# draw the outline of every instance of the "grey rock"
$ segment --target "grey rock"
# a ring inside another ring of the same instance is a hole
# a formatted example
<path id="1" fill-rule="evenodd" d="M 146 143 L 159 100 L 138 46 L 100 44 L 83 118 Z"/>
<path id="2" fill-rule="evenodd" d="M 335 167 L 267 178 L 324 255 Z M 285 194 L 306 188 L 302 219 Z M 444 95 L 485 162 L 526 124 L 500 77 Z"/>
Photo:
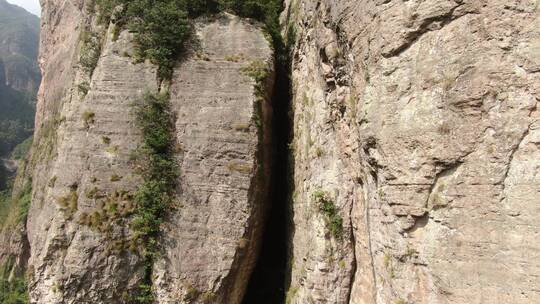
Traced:
<path id="1" fill-rule="evenodd" d="M 43 18 L 40 60 L 43 76 L 37 106 L 36 135 L 31 158 L 33 197 L 26 228 L 20 235 L 28 235 L 28 272 L 31 303 L 128 303 L 140 284 L 143 272 L 142 261 L 137 253 L 130 250 L 130 214 L 135 207 L 129 198 L 143 181 L 132 160 L 132 156 L 143 141 L 134 117 L 133 104 L 147 92 L 158 92 L 157 69 L 151 62 L 134 63 L 131 55 L 134 51 L 130 34 L 124 30 L 116 40 L 112 28 L 106 29 L 87 13 L 85 2 L 49 0 L 43 3 Z M 175 69 L 170 85 L 171 105 L 175 120 L 177 149 L 176 157 L 179 167 L 178 193 L 163 226 L 163 256 L 155 263 L 153 287 L 159 303 L 194 303 L 212 301 L 223 303 L 240 303 L 256 259 L 267 202 L 270 162 L 270 98 L 273 81 L 273 52 L 261 29 L 261 25 L 227 14 L 222 14 L 213 19 L 201 19 L 196 22 L 197 43 Z M 91 76 L 78 65 L 81 49 L 80 37 L 85 30 L 103 34 L 101 53 L 97 66 Z M 258 62 L 269 72 L 268 83 L 263 84 L 265 96 L 259 96 L 254 80 L 245 71 Z M 120 211 L 114 212 L 108 207 L 113 202 Z"/>
<path id="2" fill-rule="evenodd" d="M 540 247 L 533 241 L 540 231 L 537 221 L 539 197 L 537 129 L 539 116 L 537 106 L 540 95 L 538 64 L 539 14 L 537 1 L 326 1 L 288 1 L 283 20 L 286 27 L 297 30 L 293 48 L 294 188 L 291 284 L 288 293 L 288 303 L 533 303 L 540 301 L 538 277 Z M 327 225 L 312 196 L 319 189 L 330 194 L 343 219 L 344 236 L 340 241 L 329 235 Z"/>

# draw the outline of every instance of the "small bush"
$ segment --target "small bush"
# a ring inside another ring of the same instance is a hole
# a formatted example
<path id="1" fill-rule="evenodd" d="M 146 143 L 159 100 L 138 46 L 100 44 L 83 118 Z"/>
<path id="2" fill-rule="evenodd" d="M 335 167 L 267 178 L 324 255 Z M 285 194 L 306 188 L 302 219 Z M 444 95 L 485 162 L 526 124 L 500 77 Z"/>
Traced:
<path id="1" fill-rule="evenodd" d="M 315 148 L 315 154 L 317 158 L 319 158 L 323 156 L 324 154 L 324 150 L 320 147 L 319 146 Z"/>
<path id="2" fill-rule="evenodd" d="M 337 238 L 341 238 L 343 231 L 343 219 L 339 214 L 338 210 L 333 201 L 330 197 L 329 194 L 321 190 L 318 190 L 313 193 L 313 198 L 320 211 L 325 215 L 327 226 L 330 232 L 333 236 Z"/>
<path id="3" fill-rule="evenodd" d="M 89 128 L 91 124 L 94 124 L 95 120 L 95 113 L 90 111 L 85 111 L 84 113 L 83 111 L 82 117 L 85 127 L 85 128 Z"/>
<path id="4" fill-rule="evenodd" d="M 231 161 L 227 164 L 227 168 L 231 171 L 234 171 L 246 174 L 248 174 L 252 172 L 252 166 L 246 163 L 241 162 L 237 161 Z"/>
<path id="5" fill-rule="evenodd" d="M 119 146 L 117 145 L 113 145 L 115 146 L 110 146 L 106 147 L 105 151 L 110 154 L 117 155 L 119 151 Z"/>
<path id="6" fill-rule="evenodd" d="M 53 188 L 54 188 L 57 180 L 57 176 L 53 176 L 49 181 L 48 183 L 48 187 Z"/>
<path id="7" fill-rule="evenodd" d="M 267 64 L 264 63 L 266 62 L 259 60 L 255 60 L 257 61 L 252 61 L 249 65 L 241 69 L 242 72 L 248 76 L 253 78 L 256 82 L 261 82 L 265 80 L 267 78 L 268 74 L 268 68 Z"/>
<path id="8" fill-rule="evenodd" d="M 86 73 L 91 77 L 94 71 L 97 66 L 101 53 L 101 37 L 96 33 L 88 31 L 84 31 L 81 35 L 81 52 L 79 62 L 79 64 Z"/>
<path id="9" fill-rule="evenodd" d="M 231 125 L 234 130 L 244 132 L 249 132 L 250 128 L 250 124 L 248 123 L 234 123 Z"/>
<path id="10" fill-rule="evenodd" d="M 85 81 L 79 84 L 78 83 L 77 89 L 78 87 L 78 92 L 83 96 L 81 97 L 85 97 L 88 93 L 90 89 L 90 84 L 87 82 Z"/>
<path id="11" fill-rule="evenodd" d="M 68 194 L 64 196 L 59 198 L 57 202 L 61 209 L 65 214 L 67 218 L 71 218 L 73 214 L 77 211 L 78 207 L 78 196 L 77 189 L 75 188 L 71 188 L 69 193 Z"/>
<path id="12" fill-rule="evenodd" d="M 100 190 L 96 187 L 93 188 L 86 193 L 86 197 L 89 199 L 93 199 L 96 198 L 99 191 Z"/>
<path id="13" fill-rule="evenodd" d="M 225 61 L 233 62 L 237 63 L 245 58 L 243 54 L 239 54 L 241 55 L 231 55 L 224 57 Z"/>
<path id="14" fill-rule="evenodd" d="M 122 178 L 122 177 L 116 174 L 113 174 L 110 179 L 111 182 L 116 182 L 121 180 Z"/>

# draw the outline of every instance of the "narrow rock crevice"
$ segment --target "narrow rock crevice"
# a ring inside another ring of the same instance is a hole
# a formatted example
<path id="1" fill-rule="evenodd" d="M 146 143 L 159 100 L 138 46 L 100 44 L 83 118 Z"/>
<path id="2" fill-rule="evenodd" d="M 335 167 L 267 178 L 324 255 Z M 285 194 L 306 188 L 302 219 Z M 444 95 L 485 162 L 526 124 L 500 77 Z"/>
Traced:
<path id="1" fill-rule="evenodd" d="M 276 65 L 276 79 L 272 104 L 273 109 L 272 126 L 272 133 L 273 153 L 271 173 L 271 186 L 269 199 L 271 203 L 266 220 L 261 247 L 256 266 L 250 278 L 244 299 L 243 304 L 279 304 L 285 302 L 285 287 L 287 275 L 289 228 L 288 220 L 290 196 L 289 145 L 291 136 L 292 124 L 289 114 L 291 99 L 290 69 L 288 64 L 282 62 Z"/>
<path id="2" fill-rule="evenodd" d="M 427 18 L 419 25 L 417 29 L 408 33 L 403 44 L 396 48 L 387 52 L 382 54 L 384 58 L 389 58 L 399 56 L 409 49 L 425 34 L 434 31 L 438 31 L 440 30 L 452 22 L 469 14 L 470 13 L 466 13 L 459 15 L 455 15 L 456 10 L 461 7 L 464 3 L 456 3 L 456 5 L 447 12 L 443 14 L 429 18 Z M 435 24 L 437 24 L 434 29 L 431 27 Z"/>

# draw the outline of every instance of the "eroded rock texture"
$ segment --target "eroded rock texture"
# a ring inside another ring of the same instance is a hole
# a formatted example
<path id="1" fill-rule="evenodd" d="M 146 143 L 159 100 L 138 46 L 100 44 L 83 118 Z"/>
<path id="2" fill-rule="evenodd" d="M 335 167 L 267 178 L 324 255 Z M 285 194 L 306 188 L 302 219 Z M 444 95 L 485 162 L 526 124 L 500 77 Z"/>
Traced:
<path id="1" fill-rule="evenodd" d="M 538 277 L 540 272 L 538 237 L 540 230 L 537 218 L 540 213 L 540 175 L 539 166 L 540 114 L 537 110 L 540 93 L 540 17 L 538 1 L 468 1 L 437 0 L 421 1 L 331 1 L 297 1 L 288 1 L 283 20 L 287 30 L 296 34 L 293 48 L 294 178 L 293 229 L 291 239 L 291 281 L 288 291 L 288 303 L 533 303 L 540 302 Z M 328 217 L 319 205 L 322 192 L 336 206 L 343 221 L 342 238 L 332 236 Z"/>
<path id="2" fill-rule="evenodd" d="M 171 104 L 176 117 L 176 138 L 179 152 L 177 156 L 180 167 L 178 207 L 170 213 L 170 219 L 163 233 L 166 250 L 165 256 L 158 264 L 156 281 L 160 303 L 181 303 L 182 299 L 195 298 L 195 302 L 214 303 L 241 303 L 250 274 L 256 261 L 257 250 L 260 245 L 270 171 L 270 126 L 271 110 L 269 102 L 272 89 L 273 55 L 269 44 L 259 27 L 226 13 L 215 20 L 202 21 L 197 24 L 197 36 L 201 47 L 175 70 L 171 88 Z M 269 72 L 268 82 L 264 85 L 267 96 L 261 96 L 253 90 L 256 84 L 245 69 L 256 68 L 267 68 Z"/>
<path id="3" fill-rule="evenodd" d="M 143 262 L 131 240 L 130 219 L 135 207 L 132 196 L 142 180 L 133 157 L 143 140 L 134 118 L 133 104 L 147 92 L 158 92 L 157 68 L 149 62 L 134 63 L 131 35 L 125 30 L 116 38 L 113 29 L 99 24 L 84 1 L 43 1 L 43 26 L 40 61 L 43 77 L 37 109 L 36 136 L 31 158 L 33 198 L 26 227 L 29 245 L 28 275 L 31 303 L 128 303 L 142 281 Z M 269 172 L 268 123 L 271 115 L 269 99 L 272 87 L 273 54 L 260 26 L 227 14 L 196 21 L 197 43 L 193 43 L 194 48 L 176 67 L 170 88 L 179 175 L 177 193 L 163 228 L 163 254 L 155 266 L 153 284 L 159 303 L 199 303 L 211 301 L 218 303 L 239 303 L 245 290 L 259 244 Z M 255 63 L 269 71 L 265 94 L 258 93 L 256 81 L 245 71 Z M 92 57 L 90 52 L 99 53 L 97 65 L 91 70 L 81 64 L 80 57 Z"/>

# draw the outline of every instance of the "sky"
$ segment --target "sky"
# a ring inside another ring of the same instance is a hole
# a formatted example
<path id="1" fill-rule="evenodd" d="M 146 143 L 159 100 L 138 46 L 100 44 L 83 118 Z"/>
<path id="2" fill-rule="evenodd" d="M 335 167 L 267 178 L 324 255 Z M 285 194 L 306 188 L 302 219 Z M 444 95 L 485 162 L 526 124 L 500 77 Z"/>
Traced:
<path id="1" fill-rule="evenodd" d="M 28 11 L 38 16 L 40 16 L 41 9 L 40 7 L 39 0 L 7 0 L 7 2 L 17 5 L 22 7 Z"/>

